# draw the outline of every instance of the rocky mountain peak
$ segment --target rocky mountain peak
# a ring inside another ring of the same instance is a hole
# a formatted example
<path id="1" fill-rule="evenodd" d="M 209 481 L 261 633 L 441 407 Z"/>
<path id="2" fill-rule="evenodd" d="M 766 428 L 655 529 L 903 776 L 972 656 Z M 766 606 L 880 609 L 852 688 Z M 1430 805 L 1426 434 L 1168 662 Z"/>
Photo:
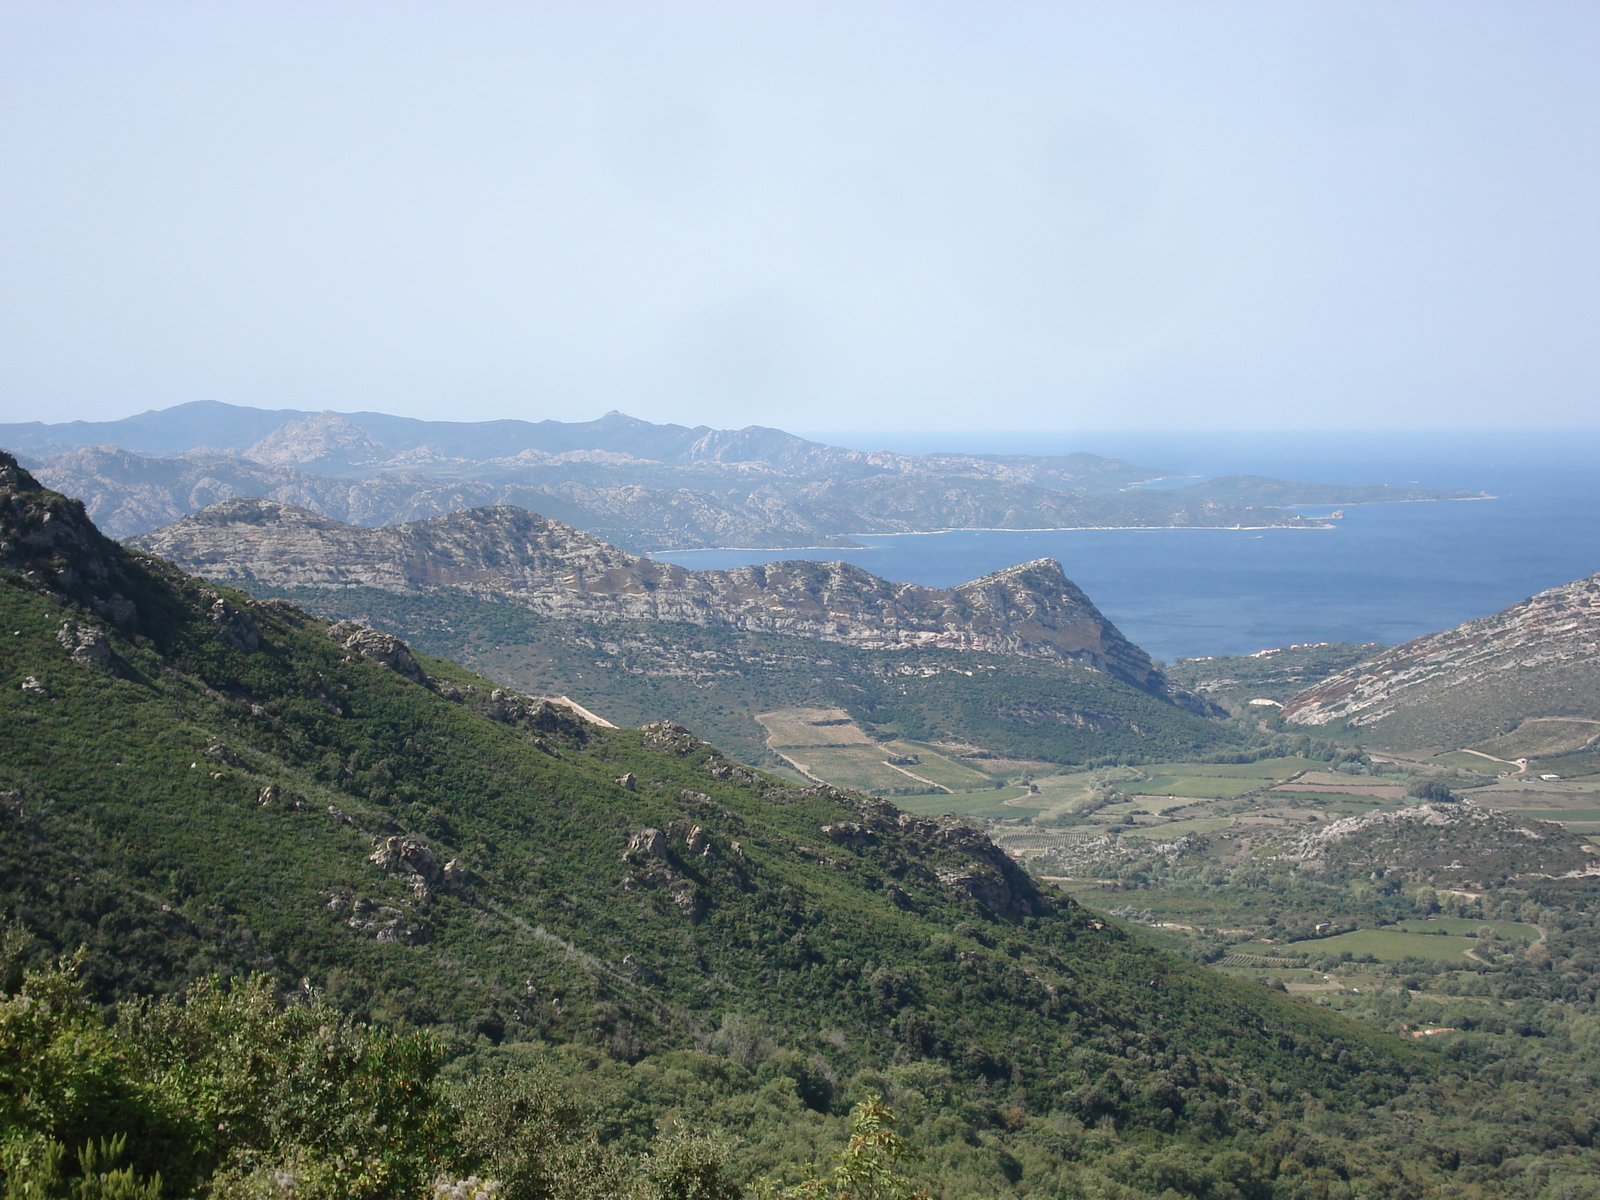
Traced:
<path id="1" fill-rule="evenodd" d="M 315 465 L 328 470 L 367 465 L 393 458 L 393 452 L 350 421 L 331 411 L 324 412 L 289 421 L 250 446 L 245 452 L 245 457 L 263 464 L 277 466 Z"/>

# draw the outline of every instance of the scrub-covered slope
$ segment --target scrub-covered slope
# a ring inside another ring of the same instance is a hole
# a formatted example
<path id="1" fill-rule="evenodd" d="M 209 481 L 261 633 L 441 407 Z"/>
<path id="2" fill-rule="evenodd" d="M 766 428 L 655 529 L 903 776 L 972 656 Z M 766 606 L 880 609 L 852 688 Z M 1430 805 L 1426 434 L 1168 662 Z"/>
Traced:
<path id="1" fill-rule="evenodd" d="M 800 1053 L 824 1105 L 830 1080 L 874 1061 L 929 1059 L 946 1063 L 966 1088 L 1025 1088 L 1038 1108 L 1139 1124 L 1202 1121 L 1210 1128 L 1253 1126 L 1273 1103 L 1309 1091 L 1335 1103 L 1387 1094 L 1404 1076 L 1403 1060 L 1351 1025 L 1145 947 L 1024 876 L 980 834 L 959 822 L 907 817 L 889 805 L 750 772 L 673 725 L 610 731 L 504 692 L 444 661 L 416 658 L 395 638 L 217 588 L 101 538 L 76 503 L 40 488 L 10 461 L 0 459 L 0 735 L 5 907 L 56 947 L 90 946 L 87 979 L 102 996 L 162 990 L 204 971 L 255 966 L 323 987 L 332 999 L 369 1016 L 498 1040 L 538 1036 L 596 1042 L 621 1058 L 706 1041 L 731 1018 L 756 1020 Z"/>
<path id="2" fill-rule="evenodd" d="M 197 574 L 265 596 L 278 596 L 324 616 L 360 619 L 530 693 L 568 695 L 613 722 L 634 725 L 671 718 L 749 762 L 772 762 L 757 715 L 796 705 L 841 706 L 892 736 L 983 747 L 983 752 L 1063 762 L 1205 753 L 1237 741 L 1237 734 L 1208 717 L 1221 711 L 1170 681 L 1049 559 L 1025 564 L 947 590 L 890 582 L 846 563 L 784 562 L 740 569 L 694 571 L 632 555 L 560 522 L 511 506 L 485 507 L 373 530 L 272 501 L 244 498 L 216 504 L 133 542 Z"/>
<path id="3" fill-rule="evenodd" d="M 1600 719 L 1600 574 L 1549 589 L 1493 615 L 1393 647 L 1332 676 L 1291 698 L 1281 710 L 1285 721 L 1304 726 L 1345 726 L 1360 730 L 1372 744 L 1401 747 L 1460 747 L 1508 732 L 1524 720 L 1540 718 Z"/>

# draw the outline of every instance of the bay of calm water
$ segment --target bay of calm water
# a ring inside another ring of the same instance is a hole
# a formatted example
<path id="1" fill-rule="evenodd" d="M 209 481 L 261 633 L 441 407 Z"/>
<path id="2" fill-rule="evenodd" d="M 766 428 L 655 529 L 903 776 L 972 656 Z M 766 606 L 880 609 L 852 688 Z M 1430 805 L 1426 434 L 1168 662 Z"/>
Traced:
<path id="1" fill-rule="evenodd" d="M 1399 434 L 1013 434 L 812 433 L 807 436 L 841 445 L 915 453 L 948 450 L 976 453 L 1066 453 L 1083 450 L 1203 477 L 1237 473 L 1345 484 L 1385 483 L 1491 492 L 1494 500 L 1349 506 L 1334 529 L 976 531 L 860 537 L 861 550 L 699 551 L 655 555 L 691 568 L 717 568 L 798 558 L 849 561 L 886 578 L 945 588 L 1027 560 L 1052 557 L 1126 635 L 1158 658 L 1244 653 L 1297 643 L 1339 641 L 1396 643 L 1499 610 L 1543 589 L 1600 571 L 1600 432 L 1571 433 Z"/>

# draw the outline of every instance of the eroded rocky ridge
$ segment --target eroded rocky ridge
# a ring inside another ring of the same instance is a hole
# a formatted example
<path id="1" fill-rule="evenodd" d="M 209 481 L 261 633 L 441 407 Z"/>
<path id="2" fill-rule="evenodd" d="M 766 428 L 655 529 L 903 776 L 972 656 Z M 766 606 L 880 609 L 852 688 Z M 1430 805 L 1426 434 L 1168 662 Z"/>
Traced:
<path id="1" fill-rule="evenodd" d="M 1460 746 L 1504 732 L 1521 719 L 1546 716 L 1600 717 L 1600 578 L 1599 574 L 1548 590 L 1495 614 L 1393 647 L 1294 696 L 1283 706 L 1282 718 L 1297 725 L 1318 726 L 1338 722 L 1372 730 L 1382 744 L 1416 746 Z"/>
<path id="2" fill-rule="evenodd" d="M 947 590 L 886 581 L 850 564 L 797 561 L 725 570 L 693 571 L 626 553 L 576 529 L 509 505 L 480 508 L 374 530 L 348 525 L 297 507 L 261 500 L 233 500 L 214 505 L 134 542 L 206 578 L 276 588 L 370 587 L 408 595 L 449 587 L 483 600 L 513 603 L 548 616 L 606 622 L 659 620 L 807 637 L 867 649 L 935 647 L 1041 657 L 1079 663 L 1203 710 L 1204 705 L 1168 683 L 1144 652 L 1126 640 L 1051 559 L 1026 563 Z"/>

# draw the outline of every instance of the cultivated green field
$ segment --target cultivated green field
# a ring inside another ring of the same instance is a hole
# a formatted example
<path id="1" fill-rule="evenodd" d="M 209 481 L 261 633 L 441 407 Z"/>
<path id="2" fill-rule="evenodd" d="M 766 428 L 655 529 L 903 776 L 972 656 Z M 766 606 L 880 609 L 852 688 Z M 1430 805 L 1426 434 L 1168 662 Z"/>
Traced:
<path id="1" fill-rule="evenodd" d="M 1408 932 L 1440 931 L 1447 934 L 1477 938 L 1480 929 L 1492 928 L 1498 937 L 1510 940 L 1534 941 L 1540 937 L 1539 930 L 1534 926 L 1515 922 L 1474 920 L 1459 918 L 1436 917 L 1422 920 L 1400 922 L 1398 928 Z"/>
<path id="2" fill-rule="evenodd" d="M 841 787 L 887 794 L 993 789 L 995 779 L 925 745 L 902 741 L 880 742 L 870 738 L 842 708 L 797 707 L 760 714 L 757 718 L 767 733 L 767 746 L 802 772 Z"/>
<path id="3" fill-rule="evenodd" d="M 897 796 L 894 800 L 896 807 L 908 812 L 924 815 L 943 815 L 950 814 L 996 820 L 1002 820 L 1026 815 L 1030 810 L 1008 805 L 1004 801 L 1026 795 L 1024 788 L 1006 788 L 920 796 Z"/>
<path id="4" fill-rule="evenodd" d="M 1466 770 L 1491 775 L 1514 773 L 1518 769 L 1514 763 L 1498 761 L 1462 751 L 1455 751 L 1435 756 L 1427 761 L 1440 765 L 1460 770 Z"/>
<path id="5" fill-rule="evenodd" d="M 1359 930 L 1331 937 L 1297 942 L 1284 947 L 1285 951 L 1305 955 L 1338 955 L 1346 950 L 1356 956 L 1370 954 L 1381 962 L 1399 962 L 1407 958 L 1454 961 L 1465 958 L 1465 952 L 1477 946 L 1478 940 L 1474 937 L 1424 934 L 1383 930 Z"/>

